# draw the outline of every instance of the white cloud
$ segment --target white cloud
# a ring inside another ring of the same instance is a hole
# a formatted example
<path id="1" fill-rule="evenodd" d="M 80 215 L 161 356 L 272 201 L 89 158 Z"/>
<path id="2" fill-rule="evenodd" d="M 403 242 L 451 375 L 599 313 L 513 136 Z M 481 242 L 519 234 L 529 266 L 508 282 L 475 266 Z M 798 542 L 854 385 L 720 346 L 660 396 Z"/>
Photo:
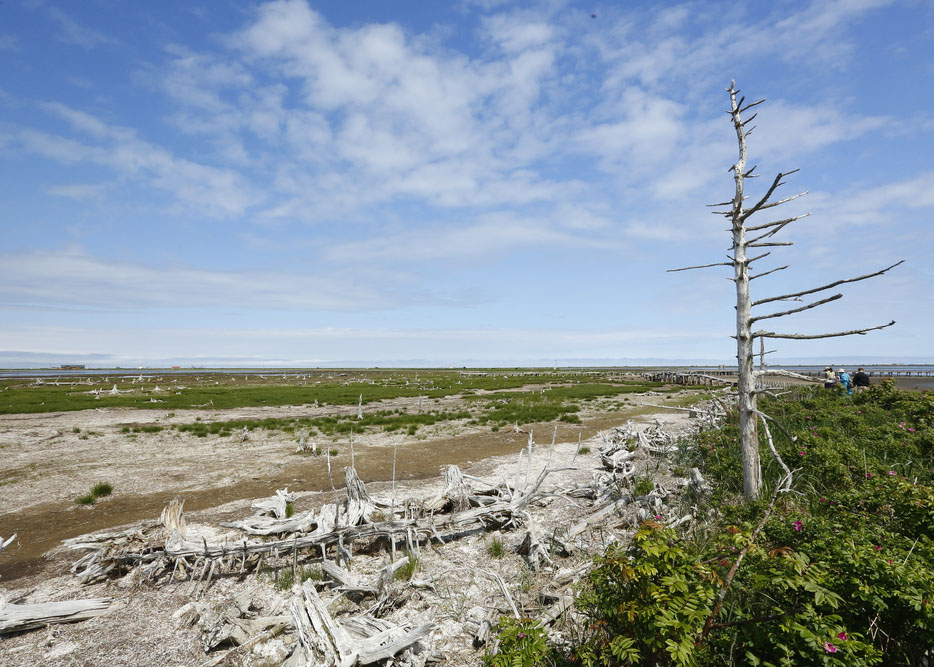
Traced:
<path id="1" fill-rule="evenodd" d="M 60 41 L 80 46 L 84 48 L 90 49 L 105 45 L 117 43 L 115 39 L 105 34 L 82 25 L 77 22 L 60 9 L 56 7 L 48 7 L 46 10 L 48 14 L 58 26 L 59 30 L 57 37 Z"/>
<path id="2" fill-rule="evenodd" d="M 22 306 L 110 309 L 235 307 L 269 309 L 318 309 L 339 311 L 377 309 L 401 305 L 407 297 L 393 293 L 391 284 L 356 274 L 352 277 L 333 272 L 326 275 L 284 273 L 273 271 L 214 271 L 183 266 L 161 267 L 95 258 L 76 250 L 67 252 L 22 252 L 0 254 L 0 302 Z M 417 294 L 411 298 L 430 300 L 429 295 Z"/>
<path id="3" fill-rule="evenodd" d="M 157 186 L 171 192 L 180 200 L 212 215 L 225 216 L 241 214 L 257 199 L 241 176 L 232 170 L 197 163 L 174 155 L 169 151 L 137 138 L 135 132 L 128 128 L 108 125 L 88 114 L 57 104 L 46 104 L 46 110 L 68 121 L 75 130 L 88 135 L 95 143 L 86 144 L 76 140 L 33 130 L 22 130 L 19 135 L 22 146 L 27 150 L 63 163 L 89 162 L 107 167 L 123 178 L 134 178 Z"/>

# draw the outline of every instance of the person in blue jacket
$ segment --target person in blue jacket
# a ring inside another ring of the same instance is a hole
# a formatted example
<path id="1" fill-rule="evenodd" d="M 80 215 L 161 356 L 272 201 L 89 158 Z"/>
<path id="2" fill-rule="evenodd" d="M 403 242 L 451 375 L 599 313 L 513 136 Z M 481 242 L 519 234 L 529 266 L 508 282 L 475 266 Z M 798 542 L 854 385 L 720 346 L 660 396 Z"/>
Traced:
<path id="1" fill-rule="evenodd" d="M 838 379 L 840 383 L 843 387 L 847 396 L 852 394 L 852 388 L 851 379 L 848 373 L 841 367 L 838 372 Z"/>

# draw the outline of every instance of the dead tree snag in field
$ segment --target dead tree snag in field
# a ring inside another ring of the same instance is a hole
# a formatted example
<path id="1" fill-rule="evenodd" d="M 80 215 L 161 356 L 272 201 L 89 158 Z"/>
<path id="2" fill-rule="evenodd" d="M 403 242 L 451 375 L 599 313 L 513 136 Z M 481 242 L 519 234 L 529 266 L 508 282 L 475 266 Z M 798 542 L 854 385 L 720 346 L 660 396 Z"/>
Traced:
<path id="1" fill-rule="evenodd" d="M 709 206 L 729 208 L 713 212 L 726 218 L 731 222 L 732 244 L 728 261 L 670 270 L 675 271 L 722 266 L 733 267 L 736 290 L 736 333 L 738 373 L 738 390 L 744 494 L 749 499 L 757 497 L 762 484 L 756 421 L 761 414 L 757 409 L 757 381 L 761 376 L 775 373 L 792 375 L 786 372 L 763 369 L 756 371 L 754 365 L 754 339 L 814 339 L 862 334 L 894 325 L 894 320 L 886 324 L 847 331 L 811 334 L 785 333 L 760 329 L 753 331 L 753 325 L 763 320 L 783 317 L 802 312 L 840 299 L 843 295 L 838 293 L 785 311 L 754 315 L 752 311 L 754 307 L 778 301 L 797 300 L 844 284 L 882 275 L 902 262 L 863 276 L 836 280 L 824 285 L 795 292 L 753 300 L 750 294 L 750 282 L 757 278 L 786 269 L 786 265 L 752 275 L 752 264 L 769 256 L 770 249 L 758 254 L 759 249 L 793 245 L 793 243 L 772 240 L 776 234 L 792 223 L 810 215 L 802 214 L 759 224 L 749 224 L 753 215 L 799 198 L 804 192 L 781 199 L 773 199 L 777 189 L 784 184 L 784 178 L 798 171 L 778 173 L 762 197 L 749 207 L 744 206 L 747 198 L 744 193 L 745 179 L 756 177 L 756 164 L 747 170 L 747 138 L 754 128 L 746 126 L 757 116 L 756 112 L 744 119 L 745 113 L 765 100 L 744 104 L 745 98 L 737 98 L 739 91 L 732 80 L 729 90 L 731 107 L 729 111 L 738 142 L 738 160 L 732 167 L 735 189 L 732 200 Z"/>

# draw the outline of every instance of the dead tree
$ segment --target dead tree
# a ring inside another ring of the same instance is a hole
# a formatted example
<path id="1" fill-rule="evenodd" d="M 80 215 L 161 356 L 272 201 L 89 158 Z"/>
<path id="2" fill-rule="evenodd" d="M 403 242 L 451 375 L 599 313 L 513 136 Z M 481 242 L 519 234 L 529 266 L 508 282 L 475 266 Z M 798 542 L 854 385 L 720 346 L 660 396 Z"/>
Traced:
<path id="1" fill-rule="evenodd" d="M 745 113 L 766 100 L 762 99 L 746 104 L 732 80 L 728 90 L 731 105 L 730 114 L 738 142 L 738 160 L 732 167 L 735 189 L 733 200 L 708 205 L 720 209 L 712 212 L 726 218 L 731 222 L 732 244 L 728 261 L 669 270 L 679 271 L 720 266 L 733 267 L 736 292 L 736 330 L 739 406 L 744 494 L 749 499 L 757 497 L 762 484 L 756 418 L 766 418 L 757 408 L 758 379 L 764 375 L 775 374 L 774 370 L 762 368 L 756 372 L 754 365 L 754 339 L 794 339 L 798 340 L 860 335 L 895 324 L 894 320 L 886 324 L 847 331 L 811 334 L 785 333 L 762 329 L 753 330 L 754 325 L 764 320 L 792 315 L 841 299 L 843 295 L 838 293 L 788 310 L 763 314 L 753 314 L 753 308 L 781 301 L 798 301 L 846 283 L 856 282 L 881 275 L 899 265 L 902 261 L 870 274 L 838 280 L 816 287 L 785 294 L 753 300 L 750 294 L 750 281 L 786 269 L 787 265 L 752 274 L 752 264 L 769 256 L 770 250 L 759 253 L 759 249 L 793 245 L 792 241 L 773 241 L 774 236 L 792 223 L 810 215 L 806 213 L 762 223 L 750 224 L 750 218 L 756 214 L 802 197 L 806 192 L 779 199 L 773 198 L 778 188 L 784 184 L 784 178 L 798 170 L 778 174 L 762 196 L 748 207 L 744 188 L 746 179 L 755 178 L 756 164 L 747 169 L 747 138 L 755 127 L 746 128 L 758 114 L 743 117 Z"/>

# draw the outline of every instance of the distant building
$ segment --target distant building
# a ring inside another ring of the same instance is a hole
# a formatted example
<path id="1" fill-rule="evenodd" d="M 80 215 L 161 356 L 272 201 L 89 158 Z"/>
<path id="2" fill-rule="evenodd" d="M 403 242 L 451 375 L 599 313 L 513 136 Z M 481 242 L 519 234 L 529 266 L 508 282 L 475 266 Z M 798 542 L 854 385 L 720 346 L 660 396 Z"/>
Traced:
<path id="1" fill-rule="evenodd" d="M 85 370 L 87 365 L 82 364 L 62 364 L 60 367 L 61 370 Z"/>

